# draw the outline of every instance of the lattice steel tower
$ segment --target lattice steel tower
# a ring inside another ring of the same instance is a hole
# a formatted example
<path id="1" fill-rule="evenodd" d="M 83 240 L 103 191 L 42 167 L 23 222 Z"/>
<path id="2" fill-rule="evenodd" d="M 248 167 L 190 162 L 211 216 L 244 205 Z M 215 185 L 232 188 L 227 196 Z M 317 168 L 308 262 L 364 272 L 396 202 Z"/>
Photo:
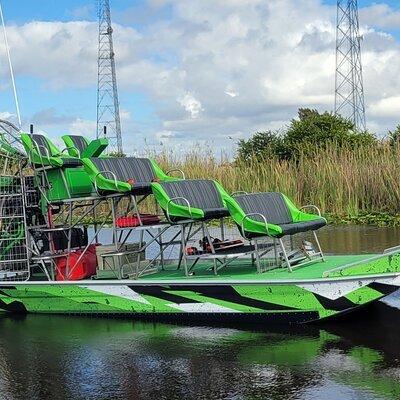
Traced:
<path id="1" fill-rule="evenodd" d="M 109 0 L 98 0 L 99 26 L 98 70 L 97 114 L 97 138 L 106 137 L 109 141 L 108 151 L 122 153 L 123 151 L 122 145 L 121 128 L 116 74 L 115 63 L 115 56 L 113 48 L 113 39 L 112 37 L 113 31 L 111 23 L 111 17 Z"/>
<path id="2" fill-rule="evenodd" d="M 357 0 L 337 0 L 337 26 L 336 49 L 336 74 L 335 97 L 335 113 L 351 120 L 358 130 L 366 130 L 366 125 L 364 95 L 361 54 L 361 42 L 362 38 L 359 32 L 358 5 Z"/>

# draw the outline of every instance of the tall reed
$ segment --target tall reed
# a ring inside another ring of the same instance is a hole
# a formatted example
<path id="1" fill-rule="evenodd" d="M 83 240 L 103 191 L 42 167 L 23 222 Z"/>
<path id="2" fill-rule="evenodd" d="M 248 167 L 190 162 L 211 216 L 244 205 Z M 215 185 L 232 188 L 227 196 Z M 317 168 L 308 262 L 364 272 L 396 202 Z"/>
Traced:
<path id="1" fill-rule="evenodd" d="M 374 147 L 352 149 L 339 147 L 333 144 L 310 155 L 309 151 L 302 153 L 294 160 L 279 160 L 276 156 L 263 159 L 255 158 L 246 162 L 230 162 L 223 158 L 218 159 L 210 153 L 202 152 L 197 149 L 189 152 L 182 158 L 175 157 L 173 153 L 166 152 L 156 157 L 164 169 L 179 168 L 185 172 L 187 178 L 203 178 L 216 179 L 230 192 L 242 190 L 249 192 L 272 191 L 279 191 L 289 195 L 298 205 L 311 204 L 318 205 L 322 211 L 336 215 L 357 215 L 365 213 L 387 213 L 396 214 L 400 213 L 400 153 L 384 143 Z"/>

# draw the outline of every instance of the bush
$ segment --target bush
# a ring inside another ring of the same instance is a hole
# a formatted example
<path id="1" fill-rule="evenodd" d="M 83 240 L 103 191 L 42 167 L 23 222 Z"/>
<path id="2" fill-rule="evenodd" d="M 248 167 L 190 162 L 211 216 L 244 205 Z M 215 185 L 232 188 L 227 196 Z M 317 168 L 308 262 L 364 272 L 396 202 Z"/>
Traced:
<path id="1" fill-rule="evenodd" d="M 398 149 L 400 146 L 400 125 L 398 125 L 394 131 L 389 131 L 389 145 L 394 148 Z"/>

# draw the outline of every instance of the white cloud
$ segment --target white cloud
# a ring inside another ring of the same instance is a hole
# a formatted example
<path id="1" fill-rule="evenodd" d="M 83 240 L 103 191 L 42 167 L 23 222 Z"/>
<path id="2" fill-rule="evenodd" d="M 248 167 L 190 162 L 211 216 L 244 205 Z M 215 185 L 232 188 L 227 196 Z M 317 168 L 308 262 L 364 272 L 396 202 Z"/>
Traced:
<path id="1" fill-rule="evenodd" d="M 237 97 L 238 95 L 238 94 L 232 91 L 225 91 L 225 94 L 233 98 Z"/>
<path id="2" fill-rule="evenodd" d="M 120 118 L 122 122 L 127 122 L 131 120 L 132 116 L 132 112 L 126 109 L 122 108 L 120 110 Z"/>
<path id="3" fill-rule="evenodd" d="M 97 126 L 96 121 L 86 120 L 78 118 L 69 125 L 69 132 L 76 135 L 81 135 L 86 137 L 90 139 L 92 139 L 96 137 L 96 128 Z"/>
<path id="4" fill-rule="evenodd" d="M 399 118 L 400 114 L 400 96 L 394 96 L 390 97 L 381 99 L 376 102 L 371 104 L 369 108 L 369 112 L 371 116 L 378 117 L 395 118 Z"/>
<path id="5" fill-rule="evenodd" d="M 16 117 L 16 115 L 10 112 L 6 111 L 2 112 L 0 112 L 0 119 L 7 120 L 11 119 Z"/>
<path id="6" fill-rule="evenodd" d="M 396 11 L 387 4 L 383 3 L 378 4 L 374 4 L 370 6 L 362 8 L 360 11 L 360 19 L 361 23 L 382 28 L 391 28 L 400 29 L 400 11 Z"/>
<path id="7" fill-rule="evenodd" d="M 186 93 L 184 96 L 178 99 L 178 103 L 189 113 L 191 119 L 195 119 L 198 118 L 203 110 L 201 102 L 194 97 L 191 93 Z"/>

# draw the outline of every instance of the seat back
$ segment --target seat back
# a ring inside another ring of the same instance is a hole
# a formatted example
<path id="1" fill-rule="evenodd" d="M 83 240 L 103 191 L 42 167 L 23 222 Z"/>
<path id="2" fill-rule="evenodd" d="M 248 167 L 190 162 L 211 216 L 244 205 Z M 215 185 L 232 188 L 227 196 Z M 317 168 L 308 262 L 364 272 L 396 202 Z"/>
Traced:
<path id="1" fill-rule="evenodd" d="M 52 148 L 46 137 L 42 135 L 38 134 L 32 134 L 30 136 L 33 143 L 34 149 L 37 152 L 42 156 L 50 156 L 57 155 L 59 154 L 54 154 L 54 148 Z"/>
<path id="2" fill-rule="evenodd" d="M 189 203 L 191 207 L 197 208 L 203 210 L 208 210 L 225 208 L 221 195 L 214 181 L 210 180 L 182 180 L 178 181 L 164 182 L 160 184 L 169 197 L 171 199 L 181 197 L 185 198 Z M 178 199 L 173 202 L 179 205 L 187 206 L 187 203 L 183 200 Z"/>
<path id="3" fill-rule="evenodd" d="M 234 198 L 246 215 L 247 214 L 257 213 L 264 216 L 269 223 L 278 225 L 292 223 L 293 219 L 282 194 L 275 192 L 264 192 L 266 193 L 244 194 L 235 196 Z M 263 218 L 255 216 L 251 218 L 261 222 Z"/>
<path id="4" fill-rule="evenodd" d="M 76 135 L 68 135 L 75 149 L 78 150 L 78 154 L 75 155 L 77 156 L 81 156 L 84 151 L 87 147 L 89 143 L 85 137 Z"/>
<path id="5" fill-rule="evenodd" d="M 136 183 L 150 183 L 156 180 L 157 178 L 150 159 L 142 158 L 126 157 L 128 158 L 90 158 L 90 160 L 96 167 L 100 171 L 109 171 L 116 175 L 115 176 L 117 181 L 127 182 L 132 179 Z M 108 175 L 107 179 L 111 179 Z"/>

